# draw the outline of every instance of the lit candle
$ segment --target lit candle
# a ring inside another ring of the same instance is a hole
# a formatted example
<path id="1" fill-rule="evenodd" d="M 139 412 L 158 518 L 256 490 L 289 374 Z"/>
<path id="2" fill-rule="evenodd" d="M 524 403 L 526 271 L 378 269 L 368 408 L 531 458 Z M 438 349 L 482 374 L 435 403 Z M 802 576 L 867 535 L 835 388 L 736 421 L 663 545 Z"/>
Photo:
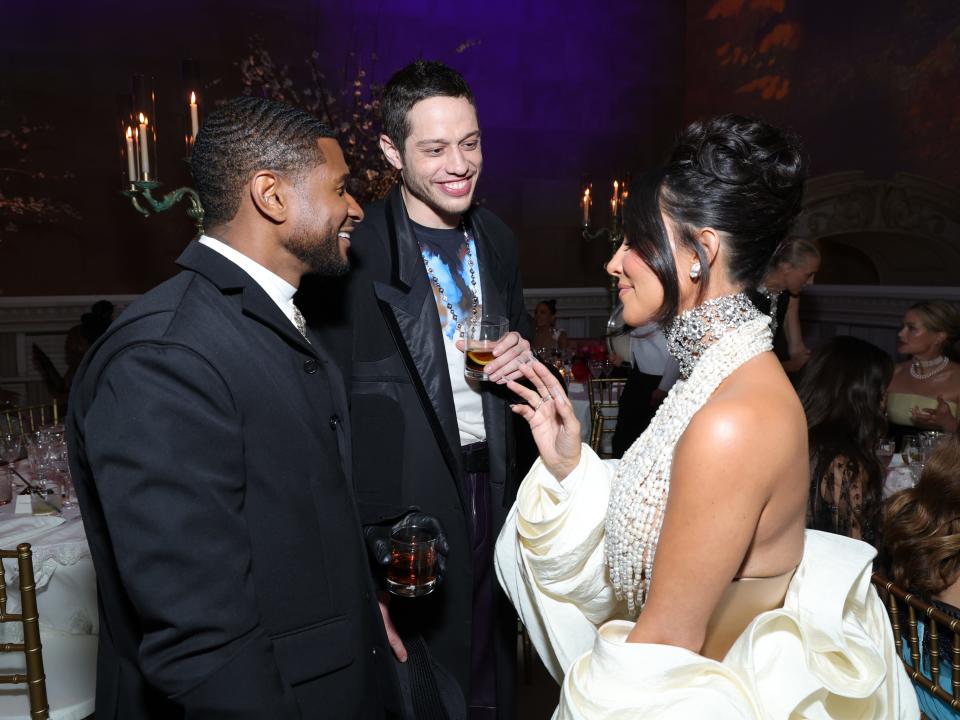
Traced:
<path id="1" fill-rule="evenodd" d="M 136 173 L 135 152 L 134 147 L 133 132 L 131 127 L 127 125 L 126 132 L 126 155 L 129 181 L 132 183 L 137 179 Z"/>
<path id="2" fill-rule="evenodd" d="M 581 203 L 582 209 L 582 222 L 584 226 L 589 226 L 590 222 L 590 206 L 591 202 L 590 197 L 590 188 L 585 189 Z"/>
<path id="3" fill-rule="evenodd" d="M 191 142 L 194 142 L 198 133 L 199 128 L 198 109 L 195 92 L 191 92 L 189 108 L 190 110 L 192 135 Z"/>
<path id="4" fill-rule="evenodd" d="M 141 165 L 141 176 L 144 181 L 150 180 L 150 175 L 147 128 L 149 120 L 142 112 L 139 115 L 139 142 Z"/>
<path id="5" fill-rule="evenodd" d="M 618 209 L 619 201 L 619 184 L 618 180 L 614 180 L 613 185 L 613 197 L 611 202 L 613 215 L 616 219 Z"/>

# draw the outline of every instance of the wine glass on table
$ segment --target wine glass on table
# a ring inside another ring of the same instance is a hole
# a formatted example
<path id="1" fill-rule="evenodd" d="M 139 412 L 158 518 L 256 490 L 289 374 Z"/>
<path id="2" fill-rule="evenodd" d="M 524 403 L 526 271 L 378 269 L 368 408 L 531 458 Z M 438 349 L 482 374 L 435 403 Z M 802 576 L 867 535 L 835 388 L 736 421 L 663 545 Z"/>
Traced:
<path id="1" fill-rule="evenodd" d="M 0 480 L 0 506 L 10 502 L 12 498 L 12 490 L 14 474 L 13 464 L 19 457 L 22 451 L 21 437 L 19 432 L 14 432 L 6 431 L 0 434 L 0 458 L 6 462 L 6 470 L 5 479 Z"/>
<path id="2" fill-rule="evenodd" d="M 895 440 L 884 438 L 878 442 L 877 449 L 877 457 L 885 471 L 889 466 L 895 451 Z"/>
<path id="3" fill-rule="evenodd" d="M 918 480 L 923 468 L 924 457 L 919 437 L 914 435 L 908 435 L 903 438 L 901 449 L 901 455 L 904 462 L 913 476 L 915 481 Z"/>

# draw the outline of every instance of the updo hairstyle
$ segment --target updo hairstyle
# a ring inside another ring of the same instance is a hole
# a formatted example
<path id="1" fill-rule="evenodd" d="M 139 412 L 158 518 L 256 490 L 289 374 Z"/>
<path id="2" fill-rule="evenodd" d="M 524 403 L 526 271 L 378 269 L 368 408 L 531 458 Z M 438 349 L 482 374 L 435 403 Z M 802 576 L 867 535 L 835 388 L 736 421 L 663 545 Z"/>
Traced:
<path id="1" fill-rule="evenodd" d="M 897 584 L 912 591 L 922 593 L 927 598 L 940 593 L 954 582 L 960 574 L 960 436 L 955 435 L 935 449 L 925 465 L 917 485 L 895 494 L 887 501 L 884 532 L 886 545 L 890 559 L 892 579 Z"/>
<path id="2" fill-rule="evenodd" d="M 701 289 L 706 286 L 710 271 L 705 251 L 696 238 L 697 231 L 708 226 L 724 234 L 728 273 L 732 282 L 748 289 L 760 285 L 771 261 L 799 211 L 807 164 L 800 143 L 793 135 L 758 120 L 735 115 L 725 115 L 693 123 L 682 132 L 667 164 L 641 176 L 629 195 L 624 208 L 625 241 L 653 271 L 663 285 L 664 301 L 654 319 L 664 325 L 676 315 L 679 302 L 679 286 L 675 262 L 660 210 L 674 222 L 680 245 L 696 251 L 701 263 Z"/>

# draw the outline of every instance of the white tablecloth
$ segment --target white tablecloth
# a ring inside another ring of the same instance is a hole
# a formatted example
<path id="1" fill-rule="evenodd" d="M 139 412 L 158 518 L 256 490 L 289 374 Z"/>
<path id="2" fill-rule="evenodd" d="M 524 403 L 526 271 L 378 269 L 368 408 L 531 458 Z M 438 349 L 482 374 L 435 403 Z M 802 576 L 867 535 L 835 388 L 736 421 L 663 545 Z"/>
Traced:
<path id="1" fill-rule="evenodd" d="M 583 383 L 573 382 L 568 385 L 568 394 L 575 413 L 581 427 L 581 438 L 583 442 L 589 442 L 591 426 L 591 420 L 589 400 L 586 385 Z"/>
<path id="2" fill-rule="evenodd" d="M 95 574 L 78 507 L 70 508 L 55 516 L 34 516 L 27 514 L 15 514 L 16 495 L 13 502 L 0 507 L 0 548 L 12 550 L 21 542 L 29 542 L 32 548 L 41 634 L 47 631 L 95 635 L 99 633 Z M 19 575 L 16 559 L 4 559 L 4 566 L 8 596 L 7 611 L 20 612 Z M 0 624 L 0 642 L 18 642 L 22 640 L 22 627 L 15 623 Z M 26 467 L 17 469 L 29 479 Z M 0 472 L 6 472 L 6 468 L 0 468 Z"/>
<path id="3" fill-rule="evenodd" d="M 918 479 L 920 470 L 919 467 L 911 467 L 906 465 L 903 461 L 901 455 L 898 453 L 893 456 L 887 469 L 882 493 L 884 499 L 899 491 L 915 485 Z"/>

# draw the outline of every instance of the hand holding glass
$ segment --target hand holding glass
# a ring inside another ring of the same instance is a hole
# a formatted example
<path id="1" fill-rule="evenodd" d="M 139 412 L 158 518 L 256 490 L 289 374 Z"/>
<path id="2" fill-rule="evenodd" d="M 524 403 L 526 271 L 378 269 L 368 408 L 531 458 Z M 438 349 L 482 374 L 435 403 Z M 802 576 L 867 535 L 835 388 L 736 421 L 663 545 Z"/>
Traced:
<path id="1" fill-rule="evenodd" d="M 428 594 L 433 591 L 437 583 L 437 533 L 431 528 L 413 525 L 395 529 L 391 535 L 391 560 L 387 570 L 386 580 L 389 591 L 397 595 L 408 597 L 415 597 Z"/>
<path id="2" fill-rule="evenodd" d="M 493 349 L 509 330 L 509 322 L 505 317 L 488 315 L 472 319 L 468 319 L 464 327 L 464 345 L 465 351 L 464 374 L 467 379 L 488 380 L 484 367 L 494 359 Z"/>

